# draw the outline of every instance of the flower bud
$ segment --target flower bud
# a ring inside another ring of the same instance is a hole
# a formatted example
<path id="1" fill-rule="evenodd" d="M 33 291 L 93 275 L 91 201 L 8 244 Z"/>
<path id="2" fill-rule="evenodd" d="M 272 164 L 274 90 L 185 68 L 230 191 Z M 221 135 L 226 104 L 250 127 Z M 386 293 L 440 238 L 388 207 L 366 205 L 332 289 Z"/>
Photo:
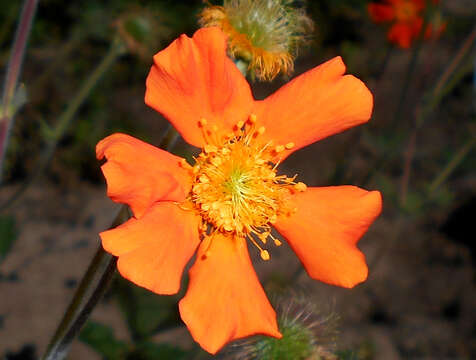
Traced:
<path id="1" fill-rule="evenodd" d="M 202 27 L 219 26 L 228 36 L 230 55 L 240 62 L 247 64 L 247 70 L 252 78 L 256 77 L 262 80 L 273 80 L 279 73 L 288 74 L 293 71 L 293 63 L 298 48 L 307 38 L 306 34 L 310 33 L 313 28 L 313 23 L 302 8 L 292 7 L 294 0 L 224 0 L 223 6 L 209 6 L 201 12 L 199 21 Z"/>
<path id="2" fill-rule="evenodd" d="M 315 306 L 304 297 L 295 296 L 288 300 L 278 300 L 277 311 L 279 329 L 282 335 L 281 339 L 269 337 L 259 337 L 255 340 L 249 340 L 236 346 L 238 350 L 236 359 L 243 360 L 337 360 L 336 356 L 333 352 L 334 348 L 335 328 L 336 315 L 332 312 L 326 315 L 318 311 Z"/>

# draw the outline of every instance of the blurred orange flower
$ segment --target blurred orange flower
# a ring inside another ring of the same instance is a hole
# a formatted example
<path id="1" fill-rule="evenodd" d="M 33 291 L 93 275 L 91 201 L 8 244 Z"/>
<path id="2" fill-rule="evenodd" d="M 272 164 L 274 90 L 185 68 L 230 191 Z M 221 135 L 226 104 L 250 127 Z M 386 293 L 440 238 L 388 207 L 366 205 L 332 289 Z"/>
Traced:
<path id="1" fill-rule="evenodd" d="M 164 50 L 154 56 L 154 63 L 147 78 L 146 103 L 164 115 L 188 142 L 203 149 L 193 166 L 178 157 L 125 134 L 113 134 L 97 144 L 97 157 L 108 159 L 102 167 L 107 182 L 109 198 L 130 206 L 135 216 L 120 227 L 100 233 L 104 249 L 118 257 L 118 271 L 127 279 L 158 294 L 174 294 L 178 292 L 184 267 L 196 252 L 195 262 L 191 268 L 188 291 L 179 304 L 181 316 L 194 338 L 205 350 L 214 353 L 231 340 L 255 334 L 280 337 L 275 314 L 252 267 L 246 239 L 258 249 L 262 258 L 267 261 L 271 256 L 264 248 L 270 242 L 279 247 L 280 242 L 271 232 L 272 226 L 286 239 L 312 278 L 344 287 L 352 287 L 366 279 L 368 271 L 364 256 L 355 245 L 381 211 L 381 197 L 378 191 L 369 192 L 353 186 L 309 188 L 294 178 L 276 174 L 276 166 L 294 151 L 323 138 L 368 121 L 372 111 L 373 101 L 371 93 L 361 81 L 350 75 L 344 75 L 345 67 L 341 59 L 337 57 L 301 75 L 264 100 L 254 101 L 248 83 L 226 53 L 226 37 L 219 28 L 212 27 L 198 30 L 192 38 L 183 35 Z"/>
<path id="2" fill-rule="evenodd" d="M 419 36 L 423 23 L 423 11 L 426 5 L 426 0 L 383 0 L 383 3 L 369 3 L 368 10 L 372 19 L 377 23 L 388 22 L 392 24 L 389 30 L 388 35 L 389 41 L 396 44 L 402 48 L 408 49 L 414 40 Z M 441 17 L 435 14 L 426 27 L 424 36 L 426 39 L 438 37 L 445 28 L 447 23 L 442 22 Z M 440 0 L 431 0 L 432 5 L 437 5 Z M 433 18 L 437 18 L 441 21 L 433 21 Z"/>

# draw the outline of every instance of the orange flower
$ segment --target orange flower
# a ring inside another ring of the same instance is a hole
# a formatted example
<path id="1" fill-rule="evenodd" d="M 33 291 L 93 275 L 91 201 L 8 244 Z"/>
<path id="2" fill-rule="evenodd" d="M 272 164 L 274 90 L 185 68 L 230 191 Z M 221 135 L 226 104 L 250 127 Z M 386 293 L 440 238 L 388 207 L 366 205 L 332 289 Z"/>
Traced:
<path id="1" fill-rule="evenodd" d="M 392 23 L 388 35 L 389 41 L 396 44 L 402 48 L 409 48 L 414 40 L 419 36 L 423 23 L 423 11 L 426 4 L 426 0 L 383 0 L 383 3 L 369 3 L 368 8 L 371 17 L 376 23 L 384 22 L 388 22 Z M 445 24 L 432 25 L 430 21 L 425 30 L 425 38 L 436 37 L 444 30 Z M 438 0 L 432 0 L 432 3 L 435 5 L 440 1 Z"/>
<path id="2" fill-rule="evenodd" d="M 361 81 L 350 75 L 344 75 L 345 67 L 339 56 L 301 75 L 264 100 L 255 102 L 247 82 L 226 54 L 226 38 L 219 28 L 212 27 L 198 30 L 192 38 L 183 35 L 164 50 L 155 55 L 153 65 L 147 79 L 146 103 L 164 115 L 190 144 L 201 147 L 202 151 L 193 167 L 183 159 L 124 134 L 112 134 L 97 145 L 97 157 L 108 159 L 102 167 L 108 186 L 108 195 L 112 200 L 129 205 L 135 216 L 120 227 L 100 233 L 104 249 L 118 257 L 118 271 L 127 279 L 158 294 L 173 294 L 178 292 L 183 268 L 197 251 L 195 262 L 191 268 L 188 291 L 179 304 L 181 316 L 194 338 L 205 350 L 214 353 L 231 340 L 255 334 L 280 337 L 275 314 L 252 267 L 246 239 L 257 248 L 265 261 L 271 257 L 265 247 L 270 243 L 281 244 L 271 233 L 272 226 L 287 240 L 312 278 L 344 287 L 352 287 L 366 279 L 368 271 L 363 254 L 356 247 L 357 242 L 381 211 L 381 197 L 378 191 L 369 192 L 353 186 L 309 188 L 294 178 L 276 174 L 276 166 L 294 151 L 323 138 L 368 121 L 373 107 L 372 95 Z"/>

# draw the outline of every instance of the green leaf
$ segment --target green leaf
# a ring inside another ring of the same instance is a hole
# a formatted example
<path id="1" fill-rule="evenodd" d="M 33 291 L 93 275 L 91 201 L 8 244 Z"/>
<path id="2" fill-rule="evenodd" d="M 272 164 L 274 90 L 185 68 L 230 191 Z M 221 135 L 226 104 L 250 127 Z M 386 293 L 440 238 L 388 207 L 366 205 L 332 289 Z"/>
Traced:
<path id="1" fill-rule="evenodd" d="M 115 339 L 114 333 L 112 329 L 102 324 L 91 321 L 89 321 L 81 332 L 79 336 L 80 341 L 86 343 L 102 356 L 109 360 L 124 359 L 127 353 L 129 346 L 125 342 Z"/>
<path id="2" fill-rule="evenodd" d="M 153 360 L 157 359 L 166 360 L 184 360 L 190 358 L 190 354 L 180 348 L 167 344 L 158 344 L 148 341 L 146 341 L 136 346 L 135 350 L 127 355 L 127 360 Z"/>
<path id="3" fill-rule="evenodd" d="M 0 217 L 0 264 L 11 249 L 12 246 L 17 237 L 17 231 L 14 218 L 9 216 L 8 216 Z"/>
<path id="4" fill-rule="evenodd" d="M 114 291 L 118 296 L 120 306 L 126 318 L 132 336 L 135 341 L 140 341 L 146 339 L 159 330 L 179 325 L 180 319 L 177 306 L 178 296 L 161 296 L 137 286 L 120 277 L 115 283 Z"/>
<path id="5" fill-rule="evenodd" d="M 336 352 L 336 356 L 341 360 L 359 360 L 357 355 L 354 351 L 350 350 L 344 350 Z"/>

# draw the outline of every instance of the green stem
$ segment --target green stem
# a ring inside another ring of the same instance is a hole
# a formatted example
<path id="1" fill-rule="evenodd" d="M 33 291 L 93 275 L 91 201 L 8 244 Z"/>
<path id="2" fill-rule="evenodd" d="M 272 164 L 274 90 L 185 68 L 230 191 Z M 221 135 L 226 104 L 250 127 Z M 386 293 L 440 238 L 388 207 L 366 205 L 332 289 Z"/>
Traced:
<path id="1" fill-rule="evenodd" d="M 456 56 L 452 60 L 439 79 L 432 91 L 428 93 L 429 101 L 423 104 L 422 109 L 418 114 L 415 123 L 415 130 L 421 129 L 428 118 L 444 97 L 447 94 L 459 83 L 466 71 L 462 72 L 459 76 L 453 76 L 455 72 L 459 69 L 463 60 L 472 47 L 476 40 L 476 26 L 465 40 L 459 49 Z M 403 135 L 398 135 L 393 139 L 393 143 L 390 147 L 390 150 L 384 151 L 382 155 L 364 177 L 360 183 L 364 186 L 368 184 L 376 173 L 381 170 L 393 155 L 397 153 L 401 143 L 404 139 Z M 396 114 L 392 125 L 392 129 L 399 124 L 394 121 L 398 121 L 400 115 Z M 468 66 L 468 71 L 471 71 L 471 67 Z"/>
<path id="2" fill-rule="evenodd" d="M 125 51 L 125 47 L 119 40 L 115 40 L 111 46 L 108 52 L 94 71 L 90 75 L 83 84 L 79 91 L 68 105 L 64 112 L 60 116 L 54 130 L 46 130 L 48 133 L 48 143 L 46 148 L 32 173 L 26 181 L 5 201 L 0 205 L 0 211 L 3 211 L 12 205 L 28 188 L 45 169 L 48 165 L 53 155 L 58 143 L 68 129 L 78 110 L 87 98 L 100 79 L 115 62 Z"/>
<path id="3" fill-rule="evenodd" d="M 374 77 L 377 81 L 378 82 L 379 81 L 386 70 L 389 62 L 392 56 L 393 50 L 394 52 L 394 46 L 390 45 L 387 45 L 387 47 L 385 51 L 384 57 L 377 69 L 375 73 Z"/>
<path id="4" fill-rule="evenodd" d="M 15 94 L 28 40 L 34 16 L 36 12 L 38 0 L 25 0 L 17 29 L 8 65 L 4 86 L 0 112 L 0 183 L 3 170 L 5 155 L 7 148 L 13 122 L 14 111 L 11 107 Z"/>
<path id="5" fill-rule="evenodd" d="M 160 146 L 161 148 L 170 149 L 174 147 L 176 143 L 179 138 L 179 134 L 171 124 L 169 124 L 162 137 L 159 142 L 161 144 Z"/>
<path id="6" fill-rule="evenodd" d="M 75 114 L 101 78 L 111 66 L 125 51 L 124 44 L 119 40 L 115 40 L 106 55 L 98 66 L 82 86 L 80 90 L 69 104 L 65 111 L 61 115 L 52 134 L 52 138 L 55 145 L 61 138 L 70 124 Z"/>
<path id="7" fill-rule="evenodd" d="M 103 250 L 102 246 L 100 246 L 77 290 L 44 355 L 41 360 L 62 360 L 67 356 L 70 345 L 77 335 L 93 310 L 95 306 L 104 294 L 112 280 L 116 267 L 117 258 L 110 255 Z M 173 129 L 169 128 L 166 133 L 159 146 L 166 150 L 172 149 L 179 134 Z M 130 216 L 128 207 L 124 205 L 113 222 L 111 228 L 115 227 L 127 220 Z M 170 137 L 176 140 L 170 141 Z M 95 282 L 94 279 L 100 279 Z"/>
<path id="8" fill-rule="evenodd" d="M 101 245 L 100 245 L 81 282 L 46 351 L 41 360 L 57 360 L 64 359 L 67 355 L 70 345 L 88 318 L 95 306 L 103 296 L 115 273 L 117 258 L 112 256 L 104 251 Z M 127 206 L 123 206 L 113 222 L 111 228 L 115 227 L 127 220 L 130 217 Z"/>
<path id="9" fill-rule="evenodd" d="M 430 196 L 437 190 L 442 183 L 444 183 L 451 174 L 462 161 L 471 150 L 476 143 L 476 137 L 472 136 L 454 156 L 450 161 L 445 167 L 433 181 L 430 185 L 428 191 Z"/>
<path id="10" fill-rule="evenodd" d="M 411 59 L 408 66 L 403 84 L 400 95 L 399 100 L 394 117 L 390 127 L 392 130 L 399 126 L 401 114 L 402 114 L 405 107 L 405 103 L 407 98 L 408 91 L 416 69 L 417 67 L 418 59 L 422 49 L 424 29 L 426 28 L 426 22 L 425 20 L 421 30 L 416 44 L 413 50 L 412 54 Z"/>

